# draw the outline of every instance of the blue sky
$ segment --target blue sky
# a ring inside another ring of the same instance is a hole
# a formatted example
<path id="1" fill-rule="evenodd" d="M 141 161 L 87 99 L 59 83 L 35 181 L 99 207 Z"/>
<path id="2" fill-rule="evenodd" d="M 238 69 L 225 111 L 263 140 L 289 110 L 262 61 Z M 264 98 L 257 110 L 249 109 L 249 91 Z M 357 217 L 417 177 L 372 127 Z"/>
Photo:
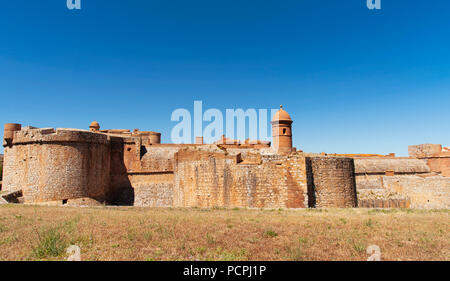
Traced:
<path id="1" fill-rule="evenodd" d="M 66 9 L 66 0 L 37 1 L 33 0 L 2 1 L 0 11 L 0 123 L 14 122 L 41 127 L 87 128 L 91 120 L 97 120 L 103 128 L 137 128 L 162 132 L 163 142 L 170 142 L 170 131 L 176 123 L 170 121 L 171 112 L 178 108 L 193 109 L 194 100 L 202 100 L 204 109 L 249 108 L 275 108 L 282 103 L 293 119 L 294 145 L 303 151 L 338 153 L 395 153 L 407 156 L 407 145 L 431 142 L 450 145 L 450 0 L 382 0 L 382 10 L 367 10 L 366 0 L 304 0 L 290 1 L 232 0 L 150 1 L 82 0 L 82 10 Z"/>

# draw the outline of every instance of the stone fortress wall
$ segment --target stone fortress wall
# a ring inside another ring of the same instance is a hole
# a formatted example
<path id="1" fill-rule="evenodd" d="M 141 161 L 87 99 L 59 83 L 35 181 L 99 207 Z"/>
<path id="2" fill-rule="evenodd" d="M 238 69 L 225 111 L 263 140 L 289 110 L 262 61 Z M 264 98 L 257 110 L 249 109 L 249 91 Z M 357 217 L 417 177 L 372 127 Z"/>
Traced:
<path id="1" fill-rule="evenodd" d="M 262 208 L 303 208 L 308 206 L 306 195 L 307 191 L 306 166 L 305 158 L 297 155 L 284 156 L 278 155 L 263 155 L 246 152 L 244 156 L 240 153 L 231 153 L 225 149 L 213 148 L 206 150 L 198 150 L 191 148 L 186 148 L 176 152 L 175 159 L 174 206 L 181 207 L 212 207 L 216 206 Z"/>
<path id="2" fill-rule="evenodd" d="M 450 149 L 437 144 L 423 144 L 419 145 L 413 145 L 408 147 L 409 157 L 397 157 L 393 154 L 387 155 L 340 155 L 342 156 L 353 157 L 355 162 L 355 175 L 358 194 L 358 204 L 362 207 L 374 207 L 383 208 L 390 207 L 432 208 L 436 209 L 443 208 L 449 208 L 450 204 L 450 175 L 448 171 L 450 167 Z"/>
<path id="3" fill-rule="evenodd" d="M 277 208 L 378 207 L 449 208 L 450 178 L 448 174 L 450 152 L 441 146 L 425 145 L 410 147 L 410 158 L 400 158 L 393 155 L 346 155 L 305 153 L 292 147 L 292 121 L 287 113 L 281 108 L 272 121 L 274 143 L 248 140 L 241 142 L 223 137 L 213 144 L 204 144 L 202 138 L 196 138 L 196 144 L 162 144 L 161 133 L 135 130 L 100 130 L 100 126 L 95 120 L 87 130 L 23 127 L 19 124 L 5 124 L 3 145 L 5 149 L 2 193 L 15 193 L 21 196 L 19 202 L 34 204 L 83 204 L 96 202 L 105 204 L 159 207 L 228 207 Z"/>
<path id="4" fill-rule="evenodd" d="M 15 191 L 22 190 L 25 202 L 41 202 L 87 197 L 100 201 L 104 201 L 109 184 L 109 167 L 110 163 L 109 152 L 109 144 L 105 135 L 92 134 L 88 132 L 60 129 L 41 129 L 25 128 L 14 133 L 14 137 L 11 141 L 11 147 L 5 150 L 3 189 L 7 191 Z"/>
<path id="5" fill-rule="evenodd" d="M 311 183 L 312 193 L 315 196 L 309 206 L 320 207 L 338 206 L 343 207 L 357 207 L 357 201 L 356 186 L 354 170 L 354 161 L 352 158 L 336 157 L 311 157 L 313 158 L 308 158 L 307 165 L 310 169 L 308 174 L 312 181 Z"/>

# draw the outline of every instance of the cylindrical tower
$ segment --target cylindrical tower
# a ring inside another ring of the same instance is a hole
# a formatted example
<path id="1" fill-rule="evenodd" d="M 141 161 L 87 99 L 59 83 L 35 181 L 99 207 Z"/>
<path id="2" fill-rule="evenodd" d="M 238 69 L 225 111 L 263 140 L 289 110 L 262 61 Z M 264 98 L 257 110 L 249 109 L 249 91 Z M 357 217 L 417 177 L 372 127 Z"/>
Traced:
<path id="1" fill-rule="evenodd" d="M 354 162 L 353 158 L 335 157 L 313 157 L 307 159 L 308 180 L 308 189 L 309 207 L 326 208 L 346 208 L 357 207 L 357 202 L 356 187 L 354 171 Z"/>
<path id="2" fill-rule="evenodd" d="M 290 115 L 283 109 L 280 104 L 280 110 L 276 112 L 271 122 L 272 126 L 272 131 L 273 145 L 276 152 L 280 154 L 288 154 L 292 152 L 292 125 L 293 121 L 291 119 Z"/>
<path id="3" fill-rule="evenodd" d="M 9 146 L 11 142 L 12 142 L 15 130 L 16 131 L 20 131 L 21 129 L 21 124 L 12 123 L 8 123 L 4 125 L 4 139 L 7 143 Z"/>
<path id="4" fill-rule="evenodd" d="M 10 146 L 5 146 L 4 166 L 3 189 L 7 191 L 13 191 L 22 190 L 25 203 L 31 203 L 57 201 L 87 197 L 100 201 L 104 201 L 109 187 L 110 165 L 110 144 L 106 135 L 82 131 L 60 129 L 56 130 L 51 129 L 27 129 L 16 132 Z"/>

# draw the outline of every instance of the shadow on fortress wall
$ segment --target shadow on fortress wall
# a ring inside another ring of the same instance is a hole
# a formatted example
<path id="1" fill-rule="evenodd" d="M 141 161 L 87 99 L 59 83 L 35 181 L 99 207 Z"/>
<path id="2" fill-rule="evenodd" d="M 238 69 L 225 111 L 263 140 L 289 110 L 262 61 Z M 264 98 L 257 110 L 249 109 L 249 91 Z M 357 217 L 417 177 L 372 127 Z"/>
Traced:
<path id="1" fill-rule="evenodd" d="M 127 173 L 127 169 L 124 162 L 123 151 L 123 143 L 121 139 L 114 139 L 111 144 L 110 181 L 110 188 L 107 194 L 107 204 L 112 205 L 129 206 L 133 206 L 135 198 L 134 190 L 128 177 Z"/>
<path id="2" fill-rule="evenodd" d="M 2 189 L 2 183 L 1 185 L 3 170 L 3 156 L 4 158 L 3 154 L 0 154 L 0 192 Z"/>

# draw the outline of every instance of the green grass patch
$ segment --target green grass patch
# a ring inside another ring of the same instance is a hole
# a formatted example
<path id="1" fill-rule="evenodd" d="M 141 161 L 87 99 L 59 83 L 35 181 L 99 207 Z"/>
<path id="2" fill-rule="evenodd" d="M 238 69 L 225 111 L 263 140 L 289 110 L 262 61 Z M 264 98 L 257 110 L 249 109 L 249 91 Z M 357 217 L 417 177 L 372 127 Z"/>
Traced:
<path id="1" fill-rule="evenodd" d="M 44 258 L 61 256 L 65 251 L 68 246 L 68 244 L 61 233 L 59 228 L 55 227 L 51 227 L 42 231 L 37 231 L 38 239 L 38 243 L 32 248 L 32 252 L 33 256 L 40 259 Z"/>
<path id="2" fill-rule="evenodd" d="M 264 234 L 265 234 L 266 237 L 270 237 L 271 238 L 278 236 L 278 233 L 273 230 L 266 230 Z"/>

